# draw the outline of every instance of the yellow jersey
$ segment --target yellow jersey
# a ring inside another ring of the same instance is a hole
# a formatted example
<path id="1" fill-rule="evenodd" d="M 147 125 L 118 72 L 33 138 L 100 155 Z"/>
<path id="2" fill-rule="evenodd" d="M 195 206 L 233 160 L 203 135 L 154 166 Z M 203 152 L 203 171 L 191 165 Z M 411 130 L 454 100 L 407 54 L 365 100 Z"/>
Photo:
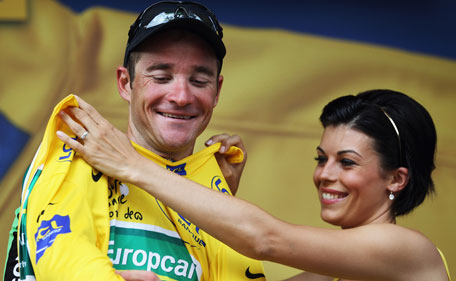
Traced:
<path id="1" fill-rule="evenodd" d="M 158 200 L 138 187 L 109 178 L 91 167 L 76 153 L 57 138 L 55 132 L 59 130 L 74 135 L 57 116 L 58 111 L 68 106 L 77 106 L 76 100 L 71 94 L 56 106 L 50 119 L 42 142 L 24 180 L 18 234 L 19 259 L 21 280 L 123 280 L 114 270 L 133 269 L 154 271 L 162 280 L 265 280 L 263 267 L 261 262 L 243 256 L 204 232 L 184 217 L 164 205 Z M 208 187 L 232 195 L 214 156 L 221 144 L 216 144 L 177 162 L 171 162 L 133 143 L 139 153 L 168 169 Z M 232 147 L 232 161 L 242 161 L 242 150 Z"/>

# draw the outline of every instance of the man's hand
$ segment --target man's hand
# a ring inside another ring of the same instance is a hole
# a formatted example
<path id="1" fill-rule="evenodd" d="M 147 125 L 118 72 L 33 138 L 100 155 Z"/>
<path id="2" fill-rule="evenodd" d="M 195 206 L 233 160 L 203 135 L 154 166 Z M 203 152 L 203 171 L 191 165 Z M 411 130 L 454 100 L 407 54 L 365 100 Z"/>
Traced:
<path id="1" fill-rule="evenodd" d="M 241 138 L 237 135 L 220 134 L 212 137 L 204 143 L 208 146 L 218 142 L 222 143 L 221 144 L 219 151 L 215 156 L 221 169 L 224 176 L 233 195 L 237 192 L 241 177 L 247 158 L 247 153 Z M 240 163 L 229 163 L 226 158 L 228 155 L 225 154 L 230 146 L 235 146 L 239 148 L 243 151 L 244 155 L 244 160 Z"/>

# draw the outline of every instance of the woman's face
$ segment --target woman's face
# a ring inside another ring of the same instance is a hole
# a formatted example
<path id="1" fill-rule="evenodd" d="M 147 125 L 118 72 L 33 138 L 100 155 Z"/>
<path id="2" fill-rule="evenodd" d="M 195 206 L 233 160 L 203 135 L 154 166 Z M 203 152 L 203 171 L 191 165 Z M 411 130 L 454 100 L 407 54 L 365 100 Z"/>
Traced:
<path id="1" fill-rule="evenodd" d="M 354 227 L 371 223 L 390 222 L 392 218 L 390 214 L 391 202 L 388 198 L 389 192 L 387 188 L 388 182 L 391 176 L 380 168 L 380 158 L 373 148 L 373 139 L 366 135 L 345 125 L 329 126 L 325 128 L 320 144 L 317 148 L 317 164 L 313 178 L 321 204 L 321 217 L 326 222 L 346 228 Z"/>

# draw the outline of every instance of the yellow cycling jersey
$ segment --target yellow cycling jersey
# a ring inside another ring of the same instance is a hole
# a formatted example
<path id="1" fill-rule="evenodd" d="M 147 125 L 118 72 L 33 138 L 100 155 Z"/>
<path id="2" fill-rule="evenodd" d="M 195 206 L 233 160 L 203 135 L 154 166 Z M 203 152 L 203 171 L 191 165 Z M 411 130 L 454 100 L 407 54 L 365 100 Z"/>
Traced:
<path id="1" fill-rule="evenodd" d="M 110 237 L 108 254 L 112 261 L 115 268 L 121 270 L 127 269 L 148 270 L 154 271 L 163 280 L 248 280 L 252 278 L 264 280 L 263 268 L 261 262 L 246 257 L 241 255 L 201 230 L 190 221 L 141 189 L 131 184 L 124 184 L 116 180 L 109 180 L 110 228 Z M 214 156 L 215 152 L 219 150 L 220 144 L 214 145 L 186 158 L 176 162 L 169 161 L 133 143 L 138 152 L 167 169 L 213 189 L 231 195 L 231 193 Z M 237 150 L 231 150 L 234 154 Z"/>
<path id="2" fill-rule="evenodd" d="M 212 237 L 183 217 L 138 187 L 109 178 L 92 168 L 76 153 L 55 136 L 57 129 L 73 135 L 57 116 L 58 111 L 68 106 L 77 106 L 77 100 L 71 94 L 56 106 L 48 124 L 43 140 L 24 181 L 19 220 L 18 243 L 21 280 L 123 280 L 114 270 L 132 269 L 153 271 L 163 280 L 265 280 L 262 263 L 241 255 Z M 232 195 L 214 156 L 220 144 L 214 145 L 177 162 L 168 161 L 133 143 L 137 151 L 165 168 L 211 188 Z M 242 160 L 242 151 L 237 148 L 232 148 L 232 161 Z"/>

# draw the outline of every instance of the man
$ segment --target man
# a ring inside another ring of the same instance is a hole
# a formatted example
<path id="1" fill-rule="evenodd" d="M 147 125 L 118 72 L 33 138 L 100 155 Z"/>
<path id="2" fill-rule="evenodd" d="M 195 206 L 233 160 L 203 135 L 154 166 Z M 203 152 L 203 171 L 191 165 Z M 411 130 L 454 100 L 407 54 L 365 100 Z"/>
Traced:
<path id="1" fill-rule="evenodd" d="M 154 271 L 163 280 L 234 280 L 265 279 L 261 263 L 240 255 L 207 234 L 185 218 L 135 186 L 109 178 L 94 170 L 69 148 L 54 139 L 57 131 L 70 132 L 57 117 L 57 112 L 66 108 L 69 113 L 77 116 L 77 110 L 67 108 L 77 105 L 76 98 L 69 96 L 57 106 L 49 123 L 40 149 L 26 176 L 19 223 L 21 279 L 66 280 L 116 280 L 121 278 L 113 269 Z M 207 8 L 192 2 L 160 2 L 145 9 L 130 28 L 123 66 L 117 68 L 117 82 L 120 96 L 129 103 L 128 137 L 140 153 L 172 171 L 229 195 L 230 191 L 214 156 L 220 146 L 212 146 L 199 153 L 193 154 L 196 139 L 206 127 L 218 100 L 223 80 L 220 72 L 226 50 L 222 41 L 222 29 L 215 17 Z M 81 141 L 90 136 L 90 127 L 76 137 Z M 233 148 L 224 152 L 235 157 L 239 151 Z M 59 114 L 63 120 L 68 121 L 69 115 Z M 234 183 L 233 194 L 238 186 Z"/>

